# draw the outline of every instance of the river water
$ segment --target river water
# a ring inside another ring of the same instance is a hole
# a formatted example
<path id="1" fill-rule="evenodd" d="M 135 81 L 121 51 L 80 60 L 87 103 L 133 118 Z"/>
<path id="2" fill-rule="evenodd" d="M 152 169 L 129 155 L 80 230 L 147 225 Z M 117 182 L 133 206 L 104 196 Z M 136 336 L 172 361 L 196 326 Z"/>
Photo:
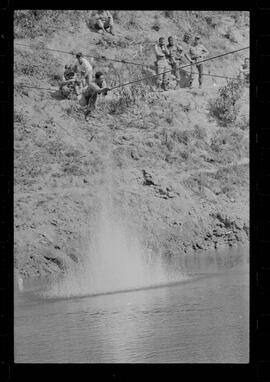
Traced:
<path id="1" fill-rule="evenodd" d="M 66 298 L 43 298 L 30 292 L 21 293 L 15 290 L 14 303 L 14 343 L 15 362 L 21 363 L 171 363 L 249 363 L 249 264 L 247 250 L 236 248 L 213 253 L 179 257 L 178 266 L 184 276 L 179 282 L 171 284 L 118 293 Z"/>

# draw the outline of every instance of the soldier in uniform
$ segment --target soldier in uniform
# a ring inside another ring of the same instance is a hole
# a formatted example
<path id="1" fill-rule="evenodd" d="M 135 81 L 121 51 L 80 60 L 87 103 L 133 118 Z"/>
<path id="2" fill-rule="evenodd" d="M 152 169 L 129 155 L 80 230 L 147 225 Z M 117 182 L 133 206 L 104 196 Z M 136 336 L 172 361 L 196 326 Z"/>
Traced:
<path id="1" fill-rule="evenodd" d="M 202 88 L 203 76 L 203 63 L 197 63 L 198 62 L 204 59 L 209 53 L 207 49 L 201 44 L 200 40 L 200 36 L 195 36 L 194 42 L 192 46 L 190 47 L 188 57 L 190 63 L 196 63 L 196 65 L 199 75 L 198 82 L 199 80 L 199 88 Z M 191 67 L 191 79 L 190 88 L 192 88 L 192 83 L 194 78 L 193 71 L 193 64 Z"/>
<path id="2" fill-rule="evenodd" d="M 60 91 L 63 97 L 67 98 L 71 98 L 74 93 L 78 96 L 80 93 L 81 87 L 82 85 L 80 80 L 78 79 L 76 74 L 72 65 L 65 65 L 65 69 L 60 86 Z"/>
<path id="3" fill-rule="evenodd" d="M 172 73 L 175 77 L 177 82 L 177 86 L 180 86 L 180 72 L 179 68 L 183 63 L 184 65 L 184 58 L 186 58 L 189 60 L 182 46 L 178 44 L 174 44 L 174 41 L 172 36 L 171 35 L 168 39 L 168 43 L 167 48 L 169 54 L 168 57 L 168 62 L 172 69 Z"/>
<path id="4" fill-rule="evenodd" d="M 81 52 L 79 53 L 77 53 L 76 56 L 77 61 L 74 67 L 74 68 L 76 72 L 81 78 L 84 86 L 87 85 L 89 85 L 92 80 L 93 70 L 93 66 L 92 68 L 93 62 L 93 58 L 90 58 L 90 62 L 85 58 Z"/>
<path id="5" fill-rule="evenodd" d="M 155 64 L 156 68 L 157 80 L 157 84 L 158 88 L 163 88 L 163 90 L 167 90 L 167 75 L 166 70 L 167 72 L 170 68 L 168 64 L 167 58 L 169 57 L 169 53 L 165 44 L 164 39 L 165 38 L 161 37 L 160 36 L 158 44 L 155 45 L 155 50 L 156 60 Z"/>
<path id="6" fill-rule="evenodd" d="M 106 95 L 109 90 L 110 90 L 106 83 L 103 73 L 99 71 L 95 75 L 95 80 L 91 82 L 91 83 L 82 90 L 82 95 L 80 100 L 80 104 L 83 106 L 87 105 L 87 109 L 85 114 L 85 118 L 87 121 L 89 115 L 91 117 L 95 117 L 95 115 L 91 112 L 95 111 L 98 94 L 101 94 Z"/>

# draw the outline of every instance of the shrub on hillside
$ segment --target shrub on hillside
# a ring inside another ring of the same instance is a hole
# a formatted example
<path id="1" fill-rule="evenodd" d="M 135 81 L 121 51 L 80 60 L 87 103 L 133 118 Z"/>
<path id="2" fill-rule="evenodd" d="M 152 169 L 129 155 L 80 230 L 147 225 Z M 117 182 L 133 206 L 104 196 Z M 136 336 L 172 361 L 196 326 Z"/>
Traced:
<path id="1" fill-rule="evenodd" d="M 171 138 L 179 143 L 181 143 L 185 145 L 188 145 L 190 141 L 190 139 L 192 135 L 192 133 L 188 130 L 180 131 L 182 130 L 174 129 L 171 134 Z"/>
<path id="2" fill-rule="evenodd" d="M 217 24 L 217 22 L 213 16 L 211 15 L 207 15 L 205 18 L 206 23 L 210 26 L 210 27 L 215 28 Z"/>
<path id="3" fill-rule="evenodd" d="M 57 65 L 57 61 L 53 60 L 49 52 L 44 50 L 39 50 L 31 52 L 23 50 L 15 50 L 14 57 L 14 75 L 23 75 L 33 77 L 37 79 L 49 79 L 50 85 L 58 85 L 59 72 L 58 74 L 59 66 Z"/>
<path id="4" fill-rule="evenodd" d="M 79 28 L 80 20 L 82 20 L 85 12 L 76 10 L 69 11 L 65 10 L 16 10 L 14 13 L 14 34 L 15 38 L 34 38 L 38 36 L 49 35 L 57 31 L 62 30 L 66 27 Z"/>
<path id="5" fill-rule="evenodd" d="M 247 130 L 249 127 L 249 105 L 246 103 L 242 103 L 242 104 L 239 111 L 236 122 L 236 126 L 237 126 L 242 130 Z"/>
<path id="6" fill-rule="evenodd" d="M 146 101 L 148 95 L 149 89 L 149 85 L 145 82 L 138 82 L 129 86 L 125 86 L 115 89 L 112 93 L 113 97 L 107 104 L 109 108 L 109 113 L 114 114 L 121 114 L 125 112 L 128 108 L 137 104 L 141 101 Z M 112 87 L 127 83 L 132 80 L 135 80 L 142 77 L 141 71 L 141 67 L 127 66 L 122 68 L 121 72 L 113 66 L 107 76 L 109 86 Z"/>
<path id="7" fill-rule="evenodd" d="M 228 195 L 236 189 L 240 187 L 246 187 L 249 181 L 249 170 L 247 165 L 242 165 L 244 166 L 233 166 L 228 168 L 220 169 L 214 174 L 209 175 L 213 178 L 213 179 L 217 181 L 220 187 L 222 192 Z"/>
<path id="8" fill-rule="evenodd" d="M 129 87 L 123 87 L 119 88 L 112 99 L 110 100 L 109 105 L 109 113 L 112 114 L 121 114 L 125 112 L 129 107 L 133 106 L 139 102 L 140 100 L 144 100 L 147 94 L 147 89 L 140 84 L 136 84 L 138 85 L 127 86 Z"/>
<path id="9" fill-rule="evenodd" d="M 188 143 L 190 143 L 194 132 L 186 130 L 182 131 L 177 128 L 162 128 L 159 132 L 154 134 L 154 137 L 159 140 L 158 149 L 155 151 L 161 153 L 165 161 L 171 164 L 174 163 L 180 163 L 189 159 L 189 154 Z"/>
<path id="10" fill-rule="evenodd" d="M 226 129 L 219 129 L 216 133 L 211 140 L 211 144 L 210 146 L 213 154 L 217 154 L 216 156 L 216 160 L 221 163 L 229 163 L 242 157 L 245 157 L 248 153 L 248 140 L 245 139 L 245 135 L 241 129 L 237 129 L 234 125 L 231 129 L 227 127 Z"/>
<path id="11" fill-rule="evenodd" d="M 138 22 L 136 12 L 134 11 L 133 10 L 130 14 L 126 23 L 125 26 L 128 29 L 142 29 Z"/>
<path id="12" fill-rule="evenodd" d="M 173 19 L 175 16 L 175 11 L 170 10 L 166 10 L 165 12 L 164 10 L 164 16 L 168 18 Z"/>
<path id="13" fill-rule="evenodd" d="M 179 157 L 184 160 L 186 161 L 187 159 L 188 161 L 189 155 L 190 154 L 188 149 L 187 148 L 181 149 L 183 148 L 179 148 L 176 152 L 178 156 Z"/>
<path id="14" fill-rule="evenodd" d="M 209 101 L 209 110 L 210 116 L 216 119 L 222 126 L 226 126 L 232 123 L 236 120 L 239 110 L 239 106 L 238 101 L 240 100 L 243 93 L 243 88 L 244 86 L 243 81 L 237 80 L 239 81 L 229 80 L 225 86 L 219 89 L 219 93 L 217 98 Z"/>
<path id="15" fill-rule="evenodd" d="M 238 43 L 240 42 L 242 38 L 240 32 L 231 27 L 230 26 L 227 30 L 226 34 L 223 36 L 228 39 L 232 42 L 234 43 Z"/>
<path id="16" fill-rule="evenodd" d="M 23 113 L 23 111 L 19 111 L 15 110 L 14 115 L 14 123 L 18 123 L 22 124 L 26 122 L 26 119 Z"/>
<path id="17" fill-rule="evenodd" d="M 207 134 L 206 129 L 196 124 L 195 123 L 194 130 L 194 137 L 199 140 L 204 140 L 207 136 Z"/>
<path id="18" fill-rule="evenodd" d="M 116 21 L 120 21 L 120 11 L 118 10 L 113 11 L 111 12 L 113 17 L 113 20 Z"/>

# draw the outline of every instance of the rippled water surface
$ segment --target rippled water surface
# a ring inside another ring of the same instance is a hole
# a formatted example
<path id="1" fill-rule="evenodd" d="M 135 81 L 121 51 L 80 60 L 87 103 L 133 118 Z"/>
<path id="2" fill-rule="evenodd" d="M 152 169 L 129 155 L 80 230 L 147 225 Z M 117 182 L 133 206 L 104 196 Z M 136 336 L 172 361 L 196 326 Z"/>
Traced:
<path id="1" fill-rule="evenodd" d="M 59 299 L 46 299 L 29 292 L 23 293 L 15 293 L 14 321 L 15 329 L 15 362 L 79 362 L 89 363 L 124 362 L 161 363 L 165 362 L 188 363 L 245 363 L 249 361 L 249 269 L 247 250 L 244 254 L 242 249 L 233 249 L 213 254 L 181 257 L 176 267 L 184 276 L 181 282 L 165 286 L 94 296 Z"/>

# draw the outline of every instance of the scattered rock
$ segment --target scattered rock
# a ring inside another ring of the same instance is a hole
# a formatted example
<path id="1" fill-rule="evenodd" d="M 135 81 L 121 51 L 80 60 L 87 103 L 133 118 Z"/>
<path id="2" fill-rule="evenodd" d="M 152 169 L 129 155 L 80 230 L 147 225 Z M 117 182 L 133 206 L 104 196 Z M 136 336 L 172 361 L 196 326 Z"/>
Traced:
<path id="1" fill-rule="evenodd" d="M 78 263 L 79 262 L 78 258 L 74 253 L 70 253 L 68 252 L 67 254 L 71 259 L 73 262 Z"/>
<path id="2" fill-rule="evenodd" d="M 243 228 L 243 224 L 239 221 L 236 220 L 234 223 L 235 227 L 240 230 L 244 229 Z"/>
<path id="3" fill-rule="evenodd" d="M 220 195 L 221 193 L 221 188 L 220 188 L 216 186 L 212 188 L 213 193 L 216 195 Z"/>
<path id="4" fill-rule="evenodd" d="M 130 154 L 133 159 L 138 160 L 139 158 L 139 156 L 137 150 L 131 150 L 131 153 Z"/>
<path id="5" fill-rule="evenodd" d="M 146 185 L 155 185 L 155 184 L 152 178 L 151 174 L 147 173 L 144 169 L 142 170 L 143 174 L 144 180 L 143 184 Z"/>
<path id="6" fill-rule="evenodd" d="M 66 265 L 62 258 L 58 257 L 50 257 L 45 255 L 44 257 L 45 259 L 54 263 L 62 270 L 64 270 L 66 267 Z"/>
<path id="7" fill-rule="evenodd" d="M 249 234 L 249 227 L 245 224 L 247 223 L 244 223 L 243 228 L 243 229 L 248 237 Z"/>

